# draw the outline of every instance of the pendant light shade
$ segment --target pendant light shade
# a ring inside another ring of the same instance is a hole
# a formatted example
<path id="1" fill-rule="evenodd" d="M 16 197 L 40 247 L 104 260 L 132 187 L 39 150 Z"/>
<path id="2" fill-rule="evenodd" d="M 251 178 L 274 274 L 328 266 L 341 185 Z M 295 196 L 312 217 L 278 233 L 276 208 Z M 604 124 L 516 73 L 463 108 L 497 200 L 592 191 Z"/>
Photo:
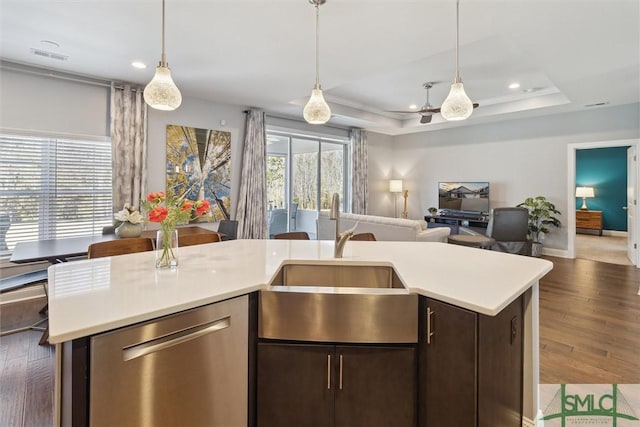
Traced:
<path id="1" fill-rule="evenodd" d="M 330 119 L 331 113 L 330 107 L 328 105 L 325 100 L 320 86 L 318 85 L 312 89 L 312 92 L 308 102 L 304 108 L 303 112 L 303 116 L 306 121 L 311 124 L 324 124 Z"/>
<path id="2" fill-rule="evenodd" d="M 176 109 L 181 105 L 182 97 L 180 92 L 173 81 L 171 76 L 171 72 L 169 68 L 160 64 L 156 69 L 154 77 L 147 85 L 144 90 L 144 98 L 146 103 L 154 109 L 169 111 Z"/>
<path id="3" fill-rule="evenodd" d="M 324 98 L 319 81 L 319 6 L 327 1 L 325 0 L 309 0 L 309 2 L 315 6 L 316 10 L 316 82 L 308 102 L 304 108 L 303 112 L 303 116 L 306 121 L 311 124 L 324 124 L 331 118 L 331 110 Z"/>
<path id="4" fill-rule="evenodd" d="M 449 94 L 441 106 L 441 114 L 444 119 L 451 121 L 465 120 L 473 113 L 473 103 L 464 91 L 463 83 L 461 81 L 458 83 L 454 82 L 451 86 Z"/>
<path id="5" fill-rule="evenodd" d="M 474 106 L 472 102 L 465 92 L 463 84 L 459 74 L 459 0 L 456 0 L 456 75 L 449 94 L 441 106 L 441 114 L 443 118 L 450 121 L 465 120 L 472 114 Z"/>
<path id="6" fill-rule="evenodd" d="M 151 107 L 159 110 L 170 111 L 176 109 L 181 105 L 182 99 L 181 93 L 173 81 L 170 70 L 166 61 L 165 50 L 165 0 L 162 0 L 162 54 L 160 62 L 156 69 L 154 77 L 147 85 L 144 90 L 144 101 Z"/>

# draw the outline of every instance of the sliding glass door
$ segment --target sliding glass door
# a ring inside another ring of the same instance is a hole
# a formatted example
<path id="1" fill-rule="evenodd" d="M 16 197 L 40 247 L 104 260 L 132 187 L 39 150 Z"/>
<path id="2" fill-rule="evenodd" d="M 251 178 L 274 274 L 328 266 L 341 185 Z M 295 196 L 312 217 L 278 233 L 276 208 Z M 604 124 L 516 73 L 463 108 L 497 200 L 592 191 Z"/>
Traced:
<path id="1" fill-rule="evenodd" d="M 332 197 L 334 193 L 338 193 L 340 197 L 341 211 L 345 211 L 344 197 L 346 193 L 345 188 L 346 165 L 345 158 L 346 148 L 344 144 L 329 142 L 321 142 L 321 168 L 320 179 L 322 191 L 320 195 L 320 210 L 327 210 L 331 208 Z"/>
<path id="2" fill-rule="evenodd" d="M 292 134 L 280 132 L 267 132 L 267 183 L 269 230 L 269 236 L 288 231 L 305 231 L 314 239 L 316 232 L 315 221 L 319 210 L 330 208 L 333 193 L 339 193 L 341 201 L 341 209 L 345 210 L 344 198 L 348 193 L 347 180 L 349 144 L 347 140 L 332 140 L 304 135 Z"/>

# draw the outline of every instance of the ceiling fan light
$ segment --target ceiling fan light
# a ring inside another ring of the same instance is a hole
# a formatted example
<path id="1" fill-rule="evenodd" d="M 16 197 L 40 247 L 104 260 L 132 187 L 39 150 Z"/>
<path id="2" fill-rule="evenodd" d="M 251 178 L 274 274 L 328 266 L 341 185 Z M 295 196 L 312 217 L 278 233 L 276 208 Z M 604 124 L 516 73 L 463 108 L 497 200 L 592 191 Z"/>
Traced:
<path id="1" fill-rule="evenodd" d="M 181 93 L 173 81 L 171 76 L 171 72 L 169 68 L 160 64 L 157 68 L 153 78 L 144 89 L 144 101 L 150 106 L 155 109 L 169 111 L 176 109 L 181 105 L 182 99 Z"/>
<path id="2" fill-rule="evenodd" d="M 464 91 L 463 82 L 455 82 L 451 85 L 451 89 L 447 97 L 441 107 L 441 116 L 445 119 L 449 121 L 465 120 L 473 113 L 473 103 Z"/>
<path id="3" fill-rule="evenodd" d="M 323 93 L 320 86 L 315 86 L 312 90 L 312 92 L 308 102 L 304 108 L 303 112 L 303 116 L 306 121 L 311 124 L 323 124 L 330 120 L 331 115 L 331 111 L 323 96 Z"/>

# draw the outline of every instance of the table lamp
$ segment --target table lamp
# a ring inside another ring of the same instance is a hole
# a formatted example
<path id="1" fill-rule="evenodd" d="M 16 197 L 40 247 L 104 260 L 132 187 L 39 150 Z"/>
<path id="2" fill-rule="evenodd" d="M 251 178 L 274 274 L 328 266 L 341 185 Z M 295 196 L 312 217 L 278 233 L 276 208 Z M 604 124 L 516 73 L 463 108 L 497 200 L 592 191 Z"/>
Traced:
<path id="1" fill-rule="evenodd" d="M 594 197 L 594 188 L 592 187 L 576 187 L 576 197 L 581 197 L 583 201 L 580 209 L 583 210 L 587 210 L 588 208 L 586 202 L 586 198 L 590 198 Z"/>

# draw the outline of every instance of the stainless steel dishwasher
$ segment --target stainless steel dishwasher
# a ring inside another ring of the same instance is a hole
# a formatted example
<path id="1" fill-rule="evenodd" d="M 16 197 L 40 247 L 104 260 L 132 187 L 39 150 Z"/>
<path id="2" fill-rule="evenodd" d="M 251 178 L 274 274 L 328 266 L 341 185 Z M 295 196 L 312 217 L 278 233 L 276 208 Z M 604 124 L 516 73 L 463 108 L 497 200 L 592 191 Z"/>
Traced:
<path id="1" fill-rule="evenodd" d="M 89 417 L 91 427 L 136 426 L 225 426 L 247 426 L 248 366 L 248 296 L 243 296 L 98 335 L 91 339 L 90 354 L 90 377 Z"/>

